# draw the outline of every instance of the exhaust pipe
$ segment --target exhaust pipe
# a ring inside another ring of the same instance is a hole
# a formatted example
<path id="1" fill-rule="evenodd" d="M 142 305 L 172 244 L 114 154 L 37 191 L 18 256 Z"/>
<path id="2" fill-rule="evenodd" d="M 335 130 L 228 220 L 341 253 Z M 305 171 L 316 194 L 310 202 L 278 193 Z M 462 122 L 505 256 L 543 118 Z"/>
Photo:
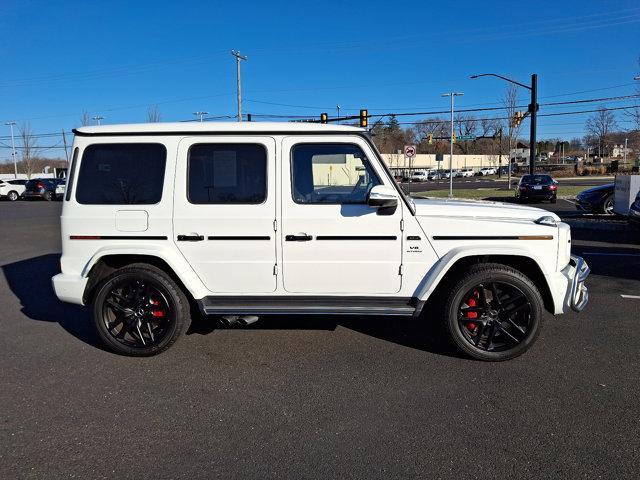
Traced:
<path id="1" fill-rule="evenodd" d="M 228 315 L 226 316 L 222 316 L 221 319 L 222 323 L 226 326 L 232 326 L 236 325 L 247 326 L 256 322 L 259 320 L 259 317 L 254 315 L 244 315 L 240 316 L 234 315 Z"/>

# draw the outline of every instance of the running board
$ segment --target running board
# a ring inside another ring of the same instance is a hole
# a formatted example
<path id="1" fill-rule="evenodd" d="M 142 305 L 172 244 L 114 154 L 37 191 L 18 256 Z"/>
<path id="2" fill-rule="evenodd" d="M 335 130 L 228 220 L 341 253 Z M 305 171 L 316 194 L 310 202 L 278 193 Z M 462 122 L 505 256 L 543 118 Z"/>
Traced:
<path id="1" fill-rule="evenodd" d="M 380 315 L 413 316 L 421 305 L 415 299 L 408 297 L 369 297 L 307 296 L 208 296 L 198 301 L 201 311 L 207 315 L 257 315 L 280 314 L 321 314 L 344 315 Z"/>

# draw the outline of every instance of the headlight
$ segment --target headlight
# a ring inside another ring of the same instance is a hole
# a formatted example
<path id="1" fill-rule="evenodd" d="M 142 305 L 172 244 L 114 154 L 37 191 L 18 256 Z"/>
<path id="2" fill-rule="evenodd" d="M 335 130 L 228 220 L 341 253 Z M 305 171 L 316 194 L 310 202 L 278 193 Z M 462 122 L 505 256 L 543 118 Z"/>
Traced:
<path id="1" fill-rule="evenodd" d="M 542 225 L 552 226 L 556 226 L 557 222 L 555 218 L 551 216 L 544 216 L 535 220 L 534 223 Z"/>

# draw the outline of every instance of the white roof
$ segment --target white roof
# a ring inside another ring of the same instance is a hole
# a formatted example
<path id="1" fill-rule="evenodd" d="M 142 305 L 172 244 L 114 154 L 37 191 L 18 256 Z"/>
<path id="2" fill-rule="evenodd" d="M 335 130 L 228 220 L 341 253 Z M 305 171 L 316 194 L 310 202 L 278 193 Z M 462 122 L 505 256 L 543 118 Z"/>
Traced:
<path id="1" fill-rule="evenodd" d="M 87 134 L 132 133 L 164 133 L 171 134 L 190 133 L 245 132 L 249 133 L 272 132 L 295 132 L 299 133 L 312 132 L 343 132 L 347 133 L 366 132 L 364 128 L 343 125 L 293 122 L 195 122 L 168 122 L 108 125 L 96 126 L 84 126 L 76 129 L 77 132 Z"/>

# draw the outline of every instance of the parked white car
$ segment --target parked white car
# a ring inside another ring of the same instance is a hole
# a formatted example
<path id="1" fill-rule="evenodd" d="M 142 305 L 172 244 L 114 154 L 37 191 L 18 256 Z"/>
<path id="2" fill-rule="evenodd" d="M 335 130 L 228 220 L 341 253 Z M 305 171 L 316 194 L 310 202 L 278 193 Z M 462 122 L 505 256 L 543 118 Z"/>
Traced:
<path id="1" fill-rule="evenodd" d="M 439 318 L 457 348 L 476 359 L 495 361 L 517 357 L 531 346 L 539 334 L 544 308 L 554 314 L 583 309 L 589 299 L 585 282 L 589 270 L 582 258 L 570 255 L 570 228 L 554 214 L 537 208 L 487 202 L 409 198 L 403 194 L 365 130 L 349 126 L 296 123 L 201 123 L 197 122 L 99 126 L 76 129 L 73 154 L 61 216 L 62 245 L 61 272 L 52 279 L 55 292 L 62 301 L 90 306 L 93 322 L 102 341 L 113 351 L 134 356 L 154 355 L 170 347 L 188 328 L 193 305 L 204 315 L 226 316 L 228 322 L 253 322 L 259 315 L 312 314 L 382 315 Z"/>
<path id="2" fill-rule="evenodd" d="M 497 173 L 496 169 L 493 167 L 484 167 L 479 170 L 479 174 L 482 176 L 493 175 Z"/>
<path id="3" fill-rule="evenodd" d="M 470 168 L 466 168 L 459 170 L 457 177 L 458 176 L 464 178 L 466 178 L 473 177 L 475 174 L 474 170 Z"/>
<path id="4" fill-rule="evenodd" d="M 5 198 L 10 201 L 14 201 L 18 200 L 25 190 L 25 186 L 28 180 L 20 179 L 16 179 L 14 180 L 0 180 L 0 198 Z"/>
<path id="5" fill-rule="evenodd" d="M 411 182 L 426 182 L 428 178 L 428 172 L 423 170 L 415 170 L 410 177 Z"/>
<path id="6" fill-rule="evenodd" d="M 66 187 L 66 182 L 62 179 L 57 181 L 59 182 L 58 183 L 55 190 L 55 194 L 56 198 L 62 198 L 64 195 Z"/>

